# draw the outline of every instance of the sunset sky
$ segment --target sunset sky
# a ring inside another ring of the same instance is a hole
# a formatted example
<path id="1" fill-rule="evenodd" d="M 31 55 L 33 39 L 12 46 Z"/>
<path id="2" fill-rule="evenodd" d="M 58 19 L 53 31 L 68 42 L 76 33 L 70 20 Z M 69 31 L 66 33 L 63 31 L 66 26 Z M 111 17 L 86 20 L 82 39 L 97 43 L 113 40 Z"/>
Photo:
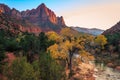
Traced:
<path id="1" fill-rule="evenodd" d="M 22 11 L 23 10 L 35 8 L 42 3 L 45 3 L 47 7 L 54 11 L 57 16 L 63 16 L 65 21 L 68 26 L 76 26 L 90 28 L 95 28 L 104 29 L 104 30 L 109 28 L 113 26 L 115 24 L 120 21 L 120 0 L 0 0 L 0 3 L 3 3 L 7 5 L 11 8 L 13 8 L 13 7 L 17 9 L 18 10 Z"/>

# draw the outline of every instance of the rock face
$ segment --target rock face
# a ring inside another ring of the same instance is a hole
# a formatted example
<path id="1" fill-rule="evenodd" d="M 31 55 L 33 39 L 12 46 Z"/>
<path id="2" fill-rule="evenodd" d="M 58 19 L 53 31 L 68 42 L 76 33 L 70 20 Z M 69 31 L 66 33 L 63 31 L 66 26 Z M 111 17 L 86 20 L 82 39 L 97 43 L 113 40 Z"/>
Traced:
<path id="1" fill-rule="evenodd" d="M 104 30 L 93 28 L 91 29 L 79 27 L 72 27 L 73 29 L 78 31 L 79 32 L 90 34 L 94 35 L 96 35 L 94 36 L 99 35 L 104 32 Z"/>
<path id="2" fill-rule="evenodd" d="M 23 11 L 21 12 L 15 9 L 16 8 L 10 9 L 7 5 L 1 4 L 0 5 L 0 13 L 7 14 L 5 15 L 9 16 L 14 19 L 19 20 L 20 23 L 18 24 L 25 26 L 27 26 L 28 27 L 27 30 L 29 27 L 30 26 L 32 26 L 32 28 L 30 27 L 32 29 L 34 30 L 32 31 L 37 31 L 38 29 L 39 28 L 43 31 L 52 31 L 50 30 L 54 31 L 59 32 L 59 30 L 60 30 L 64 27 L 66 27 L 63 17 L 57 17 L 53 11 L 52 12 L 49 8 L 45 7 L 47 6 L 43 3 L 40 5 L 35 9 Z M 37 30 L 36 29 L 37 26 Z"/>
<path id="3" fill-rule="evenodd" d="M 1 12 L 6 13 L 8 13 L 9 14 L 11 10 L 8 6 L 4 4 L 0 4 L 0 8 Z"/>
<path id="4" fill-rule="evenodd" d="M 10 13 L 12 17 L 13 17 L 17 19 L 21 19 L 21 17 L 22 17 L 20 12 L 14 8 L 13 8 Z"/>
<path id="5" fill-rule="evenodd" d="M 109 29 L 103 32 L 104 35 L 109 34 L 120 33 L 120 20 L 119 22 Z"/>
<path id="6" fill-rule="evenodd" d="M 62 17 L 57 17 L 57 24 L 64 27 L 65 25 L 65 23 L 63 17 L 61 16 Z"/>
<path id="7" fill-rule="evenodd" d="M 3 29 L 7 31 L 9 30 L 11 33 L 12 34 L 17 34 L 22 31 L 23 32 L 28 32 L 37 34 L 41 32 L 41 29 L 39 27 L 35 26 L 34 27 L 30 26 L 27 24 L 26 25 L 26 26 L 21 25 L 21 22 L 18 21 L 21 21 L 16 19 L 12 20 L 11 17 L 5 14 L 1 13 L 0 16 L 0 29 Z"/>

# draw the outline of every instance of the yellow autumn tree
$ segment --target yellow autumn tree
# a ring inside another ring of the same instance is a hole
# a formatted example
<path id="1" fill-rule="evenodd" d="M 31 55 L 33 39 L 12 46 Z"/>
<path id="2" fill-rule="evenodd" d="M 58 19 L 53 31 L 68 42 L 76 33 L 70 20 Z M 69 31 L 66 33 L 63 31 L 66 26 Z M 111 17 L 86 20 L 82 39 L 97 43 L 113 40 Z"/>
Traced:
<path id="1" fill-rule="evenodd" d="M 55 44 L 51 46 L 48 48 L 48 52 L 49 50 L 51 52 L 51 56 L 55 59 L 66 59 L 67 58 L 67 54 L 65 53 L 67 53 L 66 49 L 64 49 L 61 45 L 57 44 Z"/>
<path id="2" fill-rule="evenodd" d="M 71 40 L 78 36 L 79 35 L 78 32 L 72 29 L 67 27 L 68 28 L 63 28 L 60 33 L 63 38 L 66 39 Z"/>
<path id="3" fill-rule="evenodd" d="M 84 42 L 80 42 L 82 41 L 78 38 L 75 38 L 74 35 L 76 35 L 72 33 L 75 31 L 73 31 L 69 28 L 65 28 L 65 31 L 64 28 L 61 32 L 62 37 L 63 35 L 63 41 L 60 43 L 59 44 L 55 44 L 49 47 L 48 50 L 49 51 L 51 52 L 51 56 L 56 59 L 62 59 L 66 60 L 67 66 L 68 64 L 68 68 L 70 71 L 70 75 L 72 71 L 72 59 L 75 54 L 79 54 L 79 51 L 83 49 L 84 48 L 83 44 L 84 46 Z"/>
<path id="4" fill-rule="evenodd" d="M 49 51 L 51 52 L 51 56 L 56 59 L 58 60 L 61 59 L 66 60 L 67 66 L 68 64 L 68 69 L 69 69 L 71 73 L 72 71 L 72 59 L 75 54 L 79 54 L 79 50 L 83 49 L 82 48 L 80 44 L 75 41 L 71 41 L 67 40 L 59 44 L 55 44 L 49 47 L 48 50 Z"/>
<path id="5" fill-rule="evenodd" d="M 50 31 L 46 33 L 47 37 L 51 40 L 56 40 L 60 37 L 59 36 L 56 32 L 52 31 Z"/>
<path id="6" fill-rule="evenodd" d="M 107 43 L 107 38 L 103 35 L 98 35 L 95 40 L 95 43 L 103 49 L 104 49 L 104 45 L 108 44 Z"/>
<path id="7" fill-rule="evenodd" d="M 46 33 L 47 37 L 51 40 L 55 40 L 57 42 L 61 42 L 62 38 L 62 37 L 55 32 L 54 31 L 50 31 Z"/>

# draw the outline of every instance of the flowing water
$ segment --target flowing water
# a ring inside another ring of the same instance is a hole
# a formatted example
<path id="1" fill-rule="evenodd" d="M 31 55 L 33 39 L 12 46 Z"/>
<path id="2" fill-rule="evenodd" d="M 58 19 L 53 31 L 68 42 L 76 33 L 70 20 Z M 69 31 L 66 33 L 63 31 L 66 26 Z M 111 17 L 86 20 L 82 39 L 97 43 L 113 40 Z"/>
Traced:
<path id="1" fill-rule="evenodd" d="M 95 72 L 94 77 L 96 77 L 96 79 L 94 80 L 120 80 L 120 72 L 119 72 L 116 70 L 112 68 L 110 68 L 106 66 L 102 63 L 97 63 L 99 64 L 95 64 L 96 69 Z"/>

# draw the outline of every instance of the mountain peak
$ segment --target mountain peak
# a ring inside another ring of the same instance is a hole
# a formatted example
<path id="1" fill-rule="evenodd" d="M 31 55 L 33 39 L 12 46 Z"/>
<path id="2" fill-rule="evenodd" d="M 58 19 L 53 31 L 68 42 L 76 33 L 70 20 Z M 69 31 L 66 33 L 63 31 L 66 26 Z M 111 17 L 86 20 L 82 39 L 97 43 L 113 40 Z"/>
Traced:
<path id="1" fill-rule="evenodd" d="M 43 2 L 40 6 L 46 7 L 46 6 Z"/>
<path id="2" fill-rule="evenodd" d="M 44 3 L 40 4 L 37 8 L 38 9 L 43 8 L 47 8 L 45 4 Z"/>

